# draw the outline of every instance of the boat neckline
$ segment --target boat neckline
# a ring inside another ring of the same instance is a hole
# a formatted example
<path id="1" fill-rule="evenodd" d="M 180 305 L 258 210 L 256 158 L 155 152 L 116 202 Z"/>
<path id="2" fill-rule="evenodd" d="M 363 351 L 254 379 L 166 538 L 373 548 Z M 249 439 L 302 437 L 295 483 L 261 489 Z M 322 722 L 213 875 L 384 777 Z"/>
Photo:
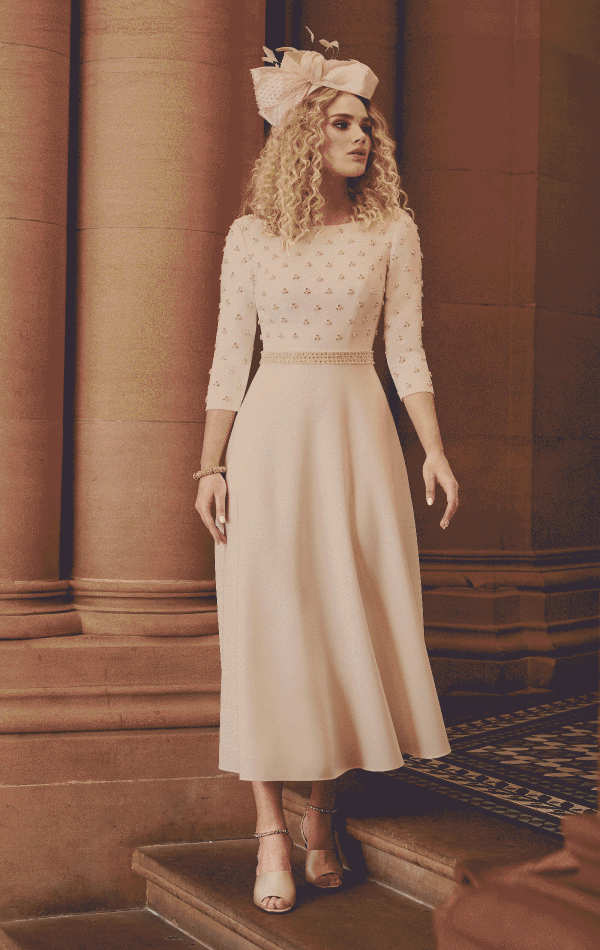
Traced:
<path id="1" fill-rule="evenodd" d="M 313 227 L 321 227 L 325 228 L 334 227 L 341 227 L 346 226 L 350 224 L 356 223 L 356 219 L 352 219 L 349 221 L 343 222 L 326 225 L 313 225 Z"/>

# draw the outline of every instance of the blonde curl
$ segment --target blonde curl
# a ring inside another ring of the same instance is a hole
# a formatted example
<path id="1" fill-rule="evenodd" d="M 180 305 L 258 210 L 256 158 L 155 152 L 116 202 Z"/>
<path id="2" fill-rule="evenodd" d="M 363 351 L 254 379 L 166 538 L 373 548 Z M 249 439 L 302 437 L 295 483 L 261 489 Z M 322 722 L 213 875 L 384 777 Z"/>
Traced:
<path id="1" fill-rule="evenodd" d="M 288 248 L 307 234 L 310 228 L 324 226 L 323 210 L 325 202 L 321 194 L 322 171 L 323 167 L 322 148 L 325 141 L 324 127 L 327 109 L 340 92 L 323 86 L 310 94 L 287 113 L 281 125 L 272 127 L 265 144 L 254 166 L 241 209 L 242 214 L 253 214 L 261 220 L 267 233 L 282 237 L 284 247 Z M 395 159 L 395 145 L 383 114 L 374 106 L 368 104 L 366 108 L 371 124 L 371 147 L 364 173 L 359 176 L 347 179 L 349 196 L 352 203 L 352 219 L 363 222 L 366 229 L 374 223 L 399 218 L 402 210 L 412 213 L 406 193 L 402 189 Z"/>

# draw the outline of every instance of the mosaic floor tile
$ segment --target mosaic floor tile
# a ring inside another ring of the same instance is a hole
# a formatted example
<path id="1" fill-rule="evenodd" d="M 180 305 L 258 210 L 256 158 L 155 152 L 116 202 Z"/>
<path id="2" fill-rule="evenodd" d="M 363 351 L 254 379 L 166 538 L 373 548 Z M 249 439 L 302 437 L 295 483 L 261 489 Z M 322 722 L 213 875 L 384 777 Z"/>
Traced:
<path id="1" fill-rule="evenodd" d="M 533 826 L 556 838 L 561 838 L 560 822 L 563 815 L 584 813 L 597 810 L 598 792 L 598 694 L 594 693 L 471 722 L 452 725 L 447 730 L 452 752 L 439 759 L 424 760 L 405 756 L 405 766 L 389 773 L 411 783 L 436 790 L 478 808 L 492 811 L 510 821 Z"/>

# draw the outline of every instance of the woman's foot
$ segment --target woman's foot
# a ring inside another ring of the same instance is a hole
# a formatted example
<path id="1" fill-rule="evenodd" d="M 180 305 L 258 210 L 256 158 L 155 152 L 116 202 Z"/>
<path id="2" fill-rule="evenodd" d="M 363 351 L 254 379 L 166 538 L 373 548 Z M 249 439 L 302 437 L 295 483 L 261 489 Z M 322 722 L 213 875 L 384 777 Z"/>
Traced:
<path id="1" fill-rule="evenodd" d="M 291 855 L 293 848 L 293 843 L 289 834 L 273 834 L 259 837 L 259 845 L 257 871 L 257 875 L 269 872 L 286 872 L 291 874 Z M 288 909 L 292 906 L 289 901 L 276 895 L 264 897 L 260 902 L 260 908 L 269 911 L 283 911 Z M 257 830 L 258 835 L 261 830 Z"/>
<path id="2" fill-rule="evenodd" d="M 342 885 L 342 874 L 334 868 L 341 868 L 341 864 L 337 855 L 337 847 L 334 833 L 332 829 L 332 821 L 333 815 L 321 812 L 312 807 L 308 807 L 302 822 L 302 827 L 306 840 L 307 851 L 333 852 L 327 855 L 322 855 L 318 863 L 313 864 L 313 873 L 320 871 L 312 883 L 323 888 L 336 888 Z"/>

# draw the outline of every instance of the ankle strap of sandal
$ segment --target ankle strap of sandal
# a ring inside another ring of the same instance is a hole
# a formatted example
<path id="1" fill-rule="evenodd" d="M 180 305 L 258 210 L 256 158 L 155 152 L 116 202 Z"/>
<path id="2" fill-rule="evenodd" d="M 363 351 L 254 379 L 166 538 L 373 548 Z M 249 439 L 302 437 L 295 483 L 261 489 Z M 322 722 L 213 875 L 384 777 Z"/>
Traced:
<path id="1" fill-rule="evenodd" d="M 307 801 L 306 804 L 307 807 L 324 814 L 333 814 L 337 812 L 338 808 L 328 809 L 322 808 L 314 805 Z"/>
<path id="2" fill-rule="evenodd" d="M 273 835 L 278 834 L 289 834 L 288 829 L 277 829 L 277 830 L 266 832 L 260 833 L 256 833 L 253 835 L 255 838 L 259 838 L 265 836 Z"/>

